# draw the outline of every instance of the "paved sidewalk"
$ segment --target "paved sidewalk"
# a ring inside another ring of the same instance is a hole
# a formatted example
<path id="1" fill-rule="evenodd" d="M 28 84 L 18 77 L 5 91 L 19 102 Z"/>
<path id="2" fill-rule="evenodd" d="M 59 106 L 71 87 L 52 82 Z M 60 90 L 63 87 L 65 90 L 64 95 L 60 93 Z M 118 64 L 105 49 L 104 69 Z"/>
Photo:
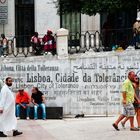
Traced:
<path id="1" fill-rule="evenodd" d="M 114 130 L 113 126 L 112 128 L 112 124 L 116 119 L 116 117 L 100 117 L 96 118 L 92 117 L 94 118 L 83 118 L 73 119 L 53 120 L 45 120 L 47 121 L 39 120 L 35 120 L 37 121 L 31 120 L 19 120 L 18 123 L 19 129 L 23 131 L 23 135 L 18 137 L 14 137 L 4 138 L 6 140 L 54 140 L 134 140 L 139 140 L 140 138 L 140 131 L 136 132 L 133 132 L 129 130 L 129 121 L 126 125 L 126 129 L 123 129 L 120 124 L 119 128 L 122 130 L 118 131 Z"/>

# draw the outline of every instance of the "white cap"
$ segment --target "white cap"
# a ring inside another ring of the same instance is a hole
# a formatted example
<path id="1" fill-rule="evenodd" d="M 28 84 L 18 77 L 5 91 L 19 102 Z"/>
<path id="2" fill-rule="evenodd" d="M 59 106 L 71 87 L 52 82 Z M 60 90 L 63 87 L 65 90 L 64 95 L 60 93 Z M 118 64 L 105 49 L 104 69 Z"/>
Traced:
<path id="1" fill-rule="evenodd" d="M 140 17 L 137 17 L 136 20 L 139 21 L 140 21 Z"/>

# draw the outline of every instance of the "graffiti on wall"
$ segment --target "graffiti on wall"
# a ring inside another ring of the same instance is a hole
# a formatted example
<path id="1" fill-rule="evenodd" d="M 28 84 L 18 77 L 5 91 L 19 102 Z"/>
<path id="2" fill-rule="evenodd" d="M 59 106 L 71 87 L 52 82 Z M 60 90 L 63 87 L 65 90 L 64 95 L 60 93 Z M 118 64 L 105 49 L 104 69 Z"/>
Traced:
<path id="1" fill-rule="evenodd" d="M 62 106 L 65 114 L 73 114 L 82 113 L 94 115 L 111 115 L 116 114 L 120 111 L 120 107 L 121 85 L 122 83 L 127 77 L 128 72 L 132 70 L 138 72 L 140 67 L 139 63 L 140 57 L 138 56 L 133 56 L 129 57 L 125 56 L 111 56 L 109 57 L 103 57 L 82 59 L 68 60 L 54 60 L 48 61 L 44 59 L 33 61 L 20 62 L 16 62 L 12 63 L 12 62 L 5 63 L 1 62 L 0 69 L 1 78 L 4 80 L 6 76 L 11 76 L 14 82 L 13 87 L 13 91 L 16 92 L 19 88 L 23 88 L 31 94 L 31 88 L 36 85 L 45 95 L 47 101 L 46 106 Z"/>

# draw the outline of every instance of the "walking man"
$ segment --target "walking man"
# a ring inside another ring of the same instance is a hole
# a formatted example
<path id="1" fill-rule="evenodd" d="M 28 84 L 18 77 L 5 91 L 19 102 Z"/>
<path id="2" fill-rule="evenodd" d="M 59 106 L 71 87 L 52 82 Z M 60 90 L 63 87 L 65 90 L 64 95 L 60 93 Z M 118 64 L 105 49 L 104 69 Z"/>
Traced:
<path id="1" fill-rule="evenodd" d="M 126 117 L 129 117 L 130 123 L 130 130 L 133 131 L 139 131 L 139 129 L 134 127 L 134 120 L 135 110 L 133 105 L 134 101 L 134 95 L 135 93 L 132 82 L 134 82 L 135 73 L 132 71 L 128 73 L 128 78 L 123 82 L 122 89 L 122 100 L 123 108 L 123 112 L 115 122 L 114 124 L 113 122 L 113 126 L 118 132 L 119 130 L 118 125 L 120 121 Z"/>
<path id="2" fill-rule="evenodd" d="M 6 132 L 11 131 L 13 131 L 13 136 L 21 135 L 23 133 L 16 130 L 17 126 L 17 120 L 15 114 L 15 101 L 14 96 L 10 88 L 12 85 L 12 79 L 11 77 L 7 77 L 5 83 L 6 84 L 2 87 L 0 95 L 0 137 L 7 137 Z"/>

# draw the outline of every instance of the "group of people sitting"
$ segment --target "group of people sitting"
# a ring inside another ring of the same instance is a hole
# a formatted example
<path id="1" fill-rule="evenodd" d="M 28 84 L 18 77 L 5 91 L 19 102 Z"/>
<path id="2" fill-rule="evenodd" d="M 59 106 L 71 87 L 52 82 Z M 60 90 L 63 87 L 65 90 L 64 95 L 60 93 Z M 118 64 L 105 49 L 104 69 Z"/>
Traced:
<path id="1" fill-rule="evenodd" d="M 42 119 L 45 120 L 46 118 L 46 113 L 45 102 L 45 98 L 43 94 L 37 87 L 33 87 L 32 90 L 31 98 L 28 93 L 29 92 L 24 91 L 24 89 L 19 89 L 17 94 L 16 95 L 16 115 L 17 119 L 20 119 L 20 112 L 21 108 L 26 109 L 26 119 L 31 119 L 29 118 L 30 110 L 30 104 L 32 103 L 34 107 L 34 119 L 37 120 L 38 118 L 38 108 L 41 107 L 42 109 Z"/>
<path id="2" fill-rule="evenodd" d="M 51 30 L 47 30 L 47 35 L 46 33 L 42 39 L 38 37 L 38 32 L 35 32 L 33 36 L 31 38 L 31 44 L 34 50 L 35 55 L 39 55 L 43 53 L 45 54 L 49 52 L 51 52 L 53 56 L 54 55 L 56 54 L 56 43 L 55 39 L 53 35 L 53 32 Z"/>

